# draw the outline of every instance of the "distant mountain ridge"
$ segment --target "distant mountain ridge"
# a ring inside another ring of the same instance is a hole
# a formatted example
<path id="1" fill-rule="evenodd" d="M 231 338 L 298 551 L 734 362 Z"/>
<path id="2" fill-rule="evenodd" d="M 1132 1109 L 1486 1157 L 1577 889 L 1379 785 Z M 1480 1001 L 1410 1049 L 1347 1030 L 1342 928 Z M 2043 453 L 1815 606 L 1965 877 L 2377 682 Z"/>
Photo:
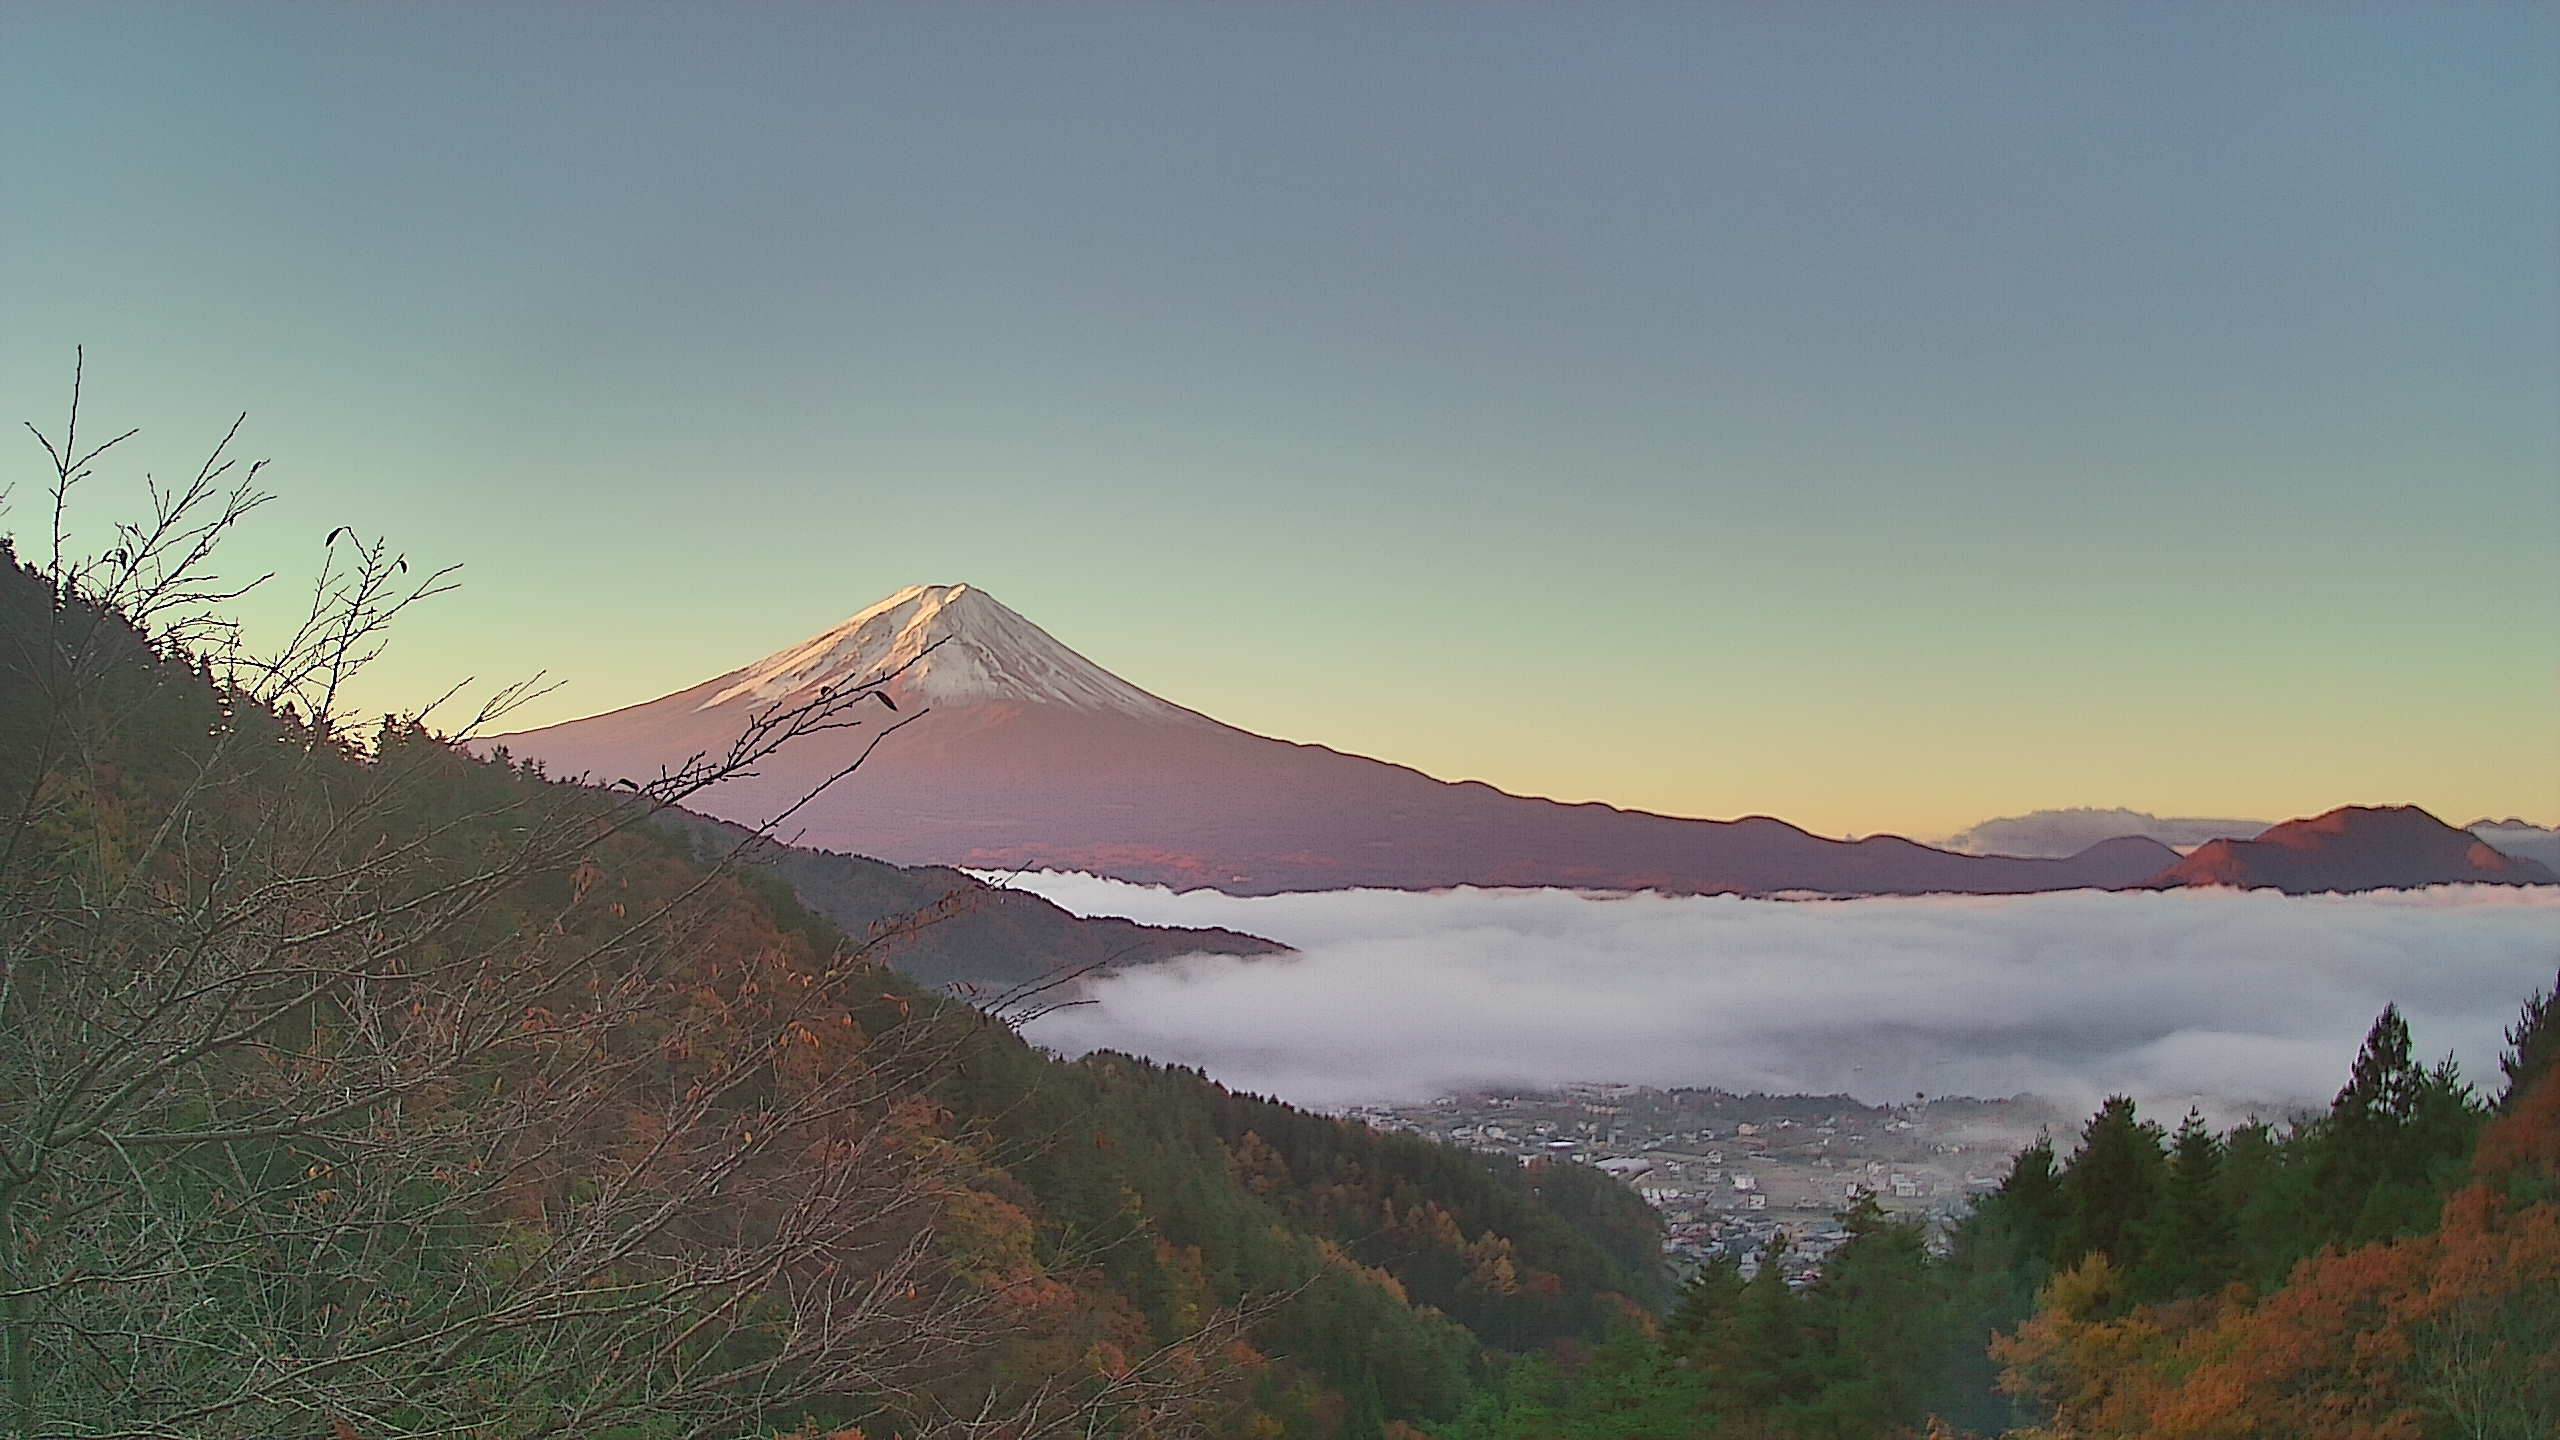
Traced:
<path id="1" fill-rule="evenodd" d="M 992 885 L 948 867 L 908 867 L 760 838 L 742 826 L 673 808 L 658 816 L 661 826 L 685 838 L 707 859 L 735 851 L 748 867 L 766 870 L 786 883 L 801 904 L 832 921 L 856 941 L 876 941 L 880 960 L 920 985 L 982 1001 L 1014 989 L 1196 954 L 1267 956 L 1291 953 L 1280 943 L 1226 929 L 1149 925 L 1115 917 L 1080 917 L 1035 894 Z"/>
<path id="2" fill-rule="evenodd" d="M 1886 834 L 1848 842 L 1817 836 L 1777 818 L 1696 819 L 1510 794 L 1478 781 L 1443 781 L 1398 764 L 1246 732 L 1153 695 L 1114 676 L 972 585 L 909 586 L 810 639 L 656 701 L 486 742 L 563 775 L 644 779 L 699 753 L 718 751 L 769 710 L 879 683 L 908 724 L 851 776 L 795 810 L 792 837 L 811 846 L 899 864 L 1083 871 L 1128 881 L 1249 894 L 1364 887 L 1418 890 L 1474 885 L 1753 895 L 1985 894 L 2128 888 L 2164 879 L 2180 862 L 2175 849 L 2147 836 L 2114 836 L 2058 856 L 1967 855 Z M 719 818 L 759 826 L 844 769 L 878 733 L 877 725 L 807 736 L 752 775 L 704 792 L 695 804 Z M 2430 884 L 2418 871 L 2373 884 Z"/>
<path id="3" fill-rule="evenodd" d="M 2258 819 L 2169 817 L 2123 808 L 2076 807 L 2042 810 L 1985 820 L 1941 842 L 1943 847 L 1958 853 L 2042 857 L 2069 856 L 2107 839 L 2142 836 L 2183 851 L 2219 838 L 2253 838 L 2272 823 Z"/>
<path id="4" fill-rule="evenodd" d="M 2535 825 L 2517 818 L 2498 820 L 2483 818 L 2463 827 L 2510 856 L 2533 861 L 2560 873 L 2560 830 Z"/>
<path id="5" fill-rule="evenodd" d="M 2254 840 L 2275 823 L 2262 820 L 2162 816 L 2127 808 L 2075 807 L 2043 810 L 1985 820 L 1941 842 L 1942 847 L 1959 853 L 2054 857 L 2073 855 L 2104 839 L 2142 835 L 2185 852 L 2217 839 Z M 2516 819 L 2481 819 L 2462 827 L 2508 855 L 2560 870 L 2560 832 Z"/>
<path id="6" fill-rule="evenodd" d="M 2537 862 L 2508 855 L 2469 831 L 2455 829 L 2419 807 L 2348 807 L 2274 826 L 2253 840 L 2215 840 L 2201 847 L 2149 882 L 2149 887 L 2217 886 L 2276 889 L 2297 894 L 2463 883 L 2524 885 L 2560 883 L 2560 876 Z"/>

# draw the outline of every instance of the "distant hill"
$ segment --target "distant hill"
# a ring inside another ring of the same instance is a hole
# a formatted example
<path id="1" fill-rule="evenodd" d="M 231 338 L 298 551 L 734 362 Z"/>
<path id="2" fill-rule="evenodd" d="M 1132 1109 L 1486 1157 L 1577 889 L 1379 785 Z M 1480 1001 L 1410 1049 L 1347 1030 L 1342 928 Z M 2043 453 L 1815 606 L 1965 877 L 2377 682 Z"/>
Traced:
<path id="1" fill-rule="evenodd" d="M 877 936 L 890 967 L 923 986 L 989 995 L 1045 980 L 1198 954 L 1256 956 L 1288 953 L 1288 946 L 1231 930 L 1147 925 L 1115 917 L 1079 917 L 1038 895 L 989 885 L 948 867 L 900 867 L 867 858 L 793 846 L 762 838 L 734 824 L 672 808 L 659 816 L 662 824 L 688 837 L 703 859 L 743 846 L 742 860 L 785 881 L 801 903 L 860 939 Z"/>
<path id="2" fill-rule="evenodd" d="M 2499 820 L 2483 818 L 2465 827 L 2471 832 L 2512 857 L 2533 861 L 2560 873 L 2560 830 L 2534 825 L 2517 818 Z"/>
<path id="3" fill-rule="evenodd" d="M 961 585 L 912 587 L 765 659 L 639 706 L 488 741 L 557 775 L 645 779 L 700 752 L 719 753 L 761 713 L 882 681 L 909 724 L 849 777 L 795 812 L 790 825 L 804 843 L 901 863 L 1079 870 L 1132 881 L 1251 894 L 1358 887 L 1551 886 L 1693 894 L 2014 893 L 2137 885 L 2176 858 L 2156 841 L 2113 842 L 2058 859 L 1960 855 L 1890 835 L 1850 842 L 1816 836 L 1776 818 L 1694 819 L 1509 794 L 1479 782 L 1451 782 L 1361 756 L 1254 735 L 1156 697 L 1105 671 L 980 590 Z M 872 727 L 807 736 L 749 777 L 707 791 L 694 804 L 724 818 L 758 825 L 845 768 L 878 731 Z"/>
<path id="4" fill-rule="evenodd" d="M 1939 843 L 1942 848 L 1965 854 L 2055 858 L 2073 856 L 2102 841 L 2119 837 L 2143 836 L 2186 852 L 2218 839 L 2253 840 L 2270 827 L 2269 821 L 2234 818 L 2165 817 L 2126 808 L 2076 807 L 2041 810 L 1986 820 Z M 2515 819 L 2482 818 L 2463 827 L 2510 857 L 2535 861 L 2560 873 L 2560 831 Z"/>
<path id="5" fill-rule="evenodd" d="M 1942 842 L 1943 848 L 1963 854 L 2058 858 L 2074 855 L 2101 841 L 2138 835 L 2182 851 L 2222 838 L 2245 839 L 2257 836 L 2271 822 L 2253 819 L 2186 817 L 2166 817 L 2124 808 L 2076 807 L 2044 810 L 1986 820 Z"/>
<path id="6" fill-rule="evenodd" d="M 2506 854 L 2467 830 L 2458 830 L 2418 807 L 2350 807 L 2276 825 L 2253 840 L 2215 839 L 2149 881 L 2149 888 L 2212 886 L 2276 889 L 2295 894 L 2411 887 L 2451 883 L 2560 884 L 2551 868 Z"/>

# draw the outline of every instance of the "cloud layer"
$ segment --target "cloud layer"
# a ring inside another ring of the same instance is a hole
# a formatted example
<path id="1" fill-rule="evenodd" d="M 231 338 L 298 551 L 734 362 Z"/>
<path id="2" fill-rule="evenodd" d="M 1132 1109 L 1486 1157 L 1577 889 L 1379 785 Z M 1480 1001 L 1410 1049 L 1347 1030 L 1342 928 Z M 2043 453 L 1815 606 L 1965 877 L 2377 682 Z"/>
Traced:
<path id="1" fill-rule="evenodd" d="M 2502 1029 L 2560 964 L 2560 890 L 2471 887 L 2348 897 L 2287 898 L 2268 893 L 2072 894 L 1786 903 L 1717 897 L 1593 897 L 1558 891 L 1340 892 L 1248 898 L 1134 886 L 1080 875 L 1037 874 L 1011 880 L 1081 913 L 1249 930 L 1299 947 L 1299 957 L 1256 961 L 1196 957 L 1103 980 L 1090 1004 L 1040 1021 L 1032 1038 L 1068 1053 L 1111 1047 L 1202 1067 L 1229 1084 L 1317 1106 L 1418 1099 L 1478 1085 L 1599 1080 L 1781 1092 L 1848 1092 L 1874 1102 L 1913 1094 L 2038 1094 L 2077 1107 L 2116 1090 L 2177 1108 L 2198 1101 L 2222 1118 L 2326 1103 L 2375 1013 L 2395 1000 L 2408 1016 L 2422 1055 L 2455 1054 L 2467 1075 L 2494 1088 Z"/>

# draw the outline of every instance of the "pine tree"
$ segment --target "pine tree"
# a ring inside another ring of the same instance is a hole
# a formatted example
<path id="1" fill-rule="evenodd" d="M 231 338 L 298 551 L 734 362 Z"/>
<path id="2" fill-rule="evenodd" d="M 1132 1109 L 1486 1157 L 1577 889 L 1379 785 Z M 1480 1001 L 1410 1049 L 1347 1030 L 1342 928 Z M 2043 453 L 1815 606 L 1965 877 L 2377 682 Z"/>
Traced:
<path id="1" fill-rule="evenodd" d="M 1729 1364 L 1739 1336 L 1740 1307 L 1745 1288 L 1738 1263 L 1729 1256 L 1719 1256 L 1702 1267 L 1683 1284 L 1664 1330 L 1664 1345 L 1673 1353 L 1710 1371 Z"/>
<path id="2" fill-rule="evenodd" d="M 2050 1137 L 2040 1136 L 2034 1144 L 2019 1152 L 1989 1207 L 2015 1238 L 2023 1254 L 2039 1256 L 2050 1255 L 2060 1244 L 2067 1209 Z"/>
<path id="3" fill-rule="evenodd" d="M 1804 1337 L 1798 1299 L 1788 1286 L 1781 1261 L 1790 1244 L 1784 1231 L 1774 1234 L 1761 1256 L 1758 1270 L 1745 1286 L 1739 1304 L 1739 1348 L 1734 1369 L 1735 1389 L 1746 1408 L 1764 1412 L 1803 1399 L 1810 1383 L 1805 1366 Z"/>
<path id="4" fill-rule="evenodd" d="M 2528 1089 L 2560 1064 L 2560 978 L 2556 978 L 2552 987 L 2529 996 L 2517 1021 L 2504 1033 L 2509 1047 L 2499 1058 L 2505 1085 L 2497 1107 L 2503 1113 L 2511 1111 Z"/>
<path id="5" fill-rule="evenodd" d="M 2140 1119 L 2131 1097 L 2109 1097 L 2085 1127 L 2082 1147 L 2063 1172 L 2061 1188 L 2068 1212 L 2056 1258 L 2057 1266 L 2068 1266 L 2093 1252 L 2105 1254 L 2120 1272 L 2138 1262 L 2142 1246 L 2142 1228 L 2153 1208 L 2165 1170 L 2160 1127 Z"/>
<path id="6" fill-rule="evenodd" d="M 1948 1308 L 1942 1336 L 1947 1360 L 1939 1391 L 1930 1408 L 1969 1433 L 1996 1434 L 2022 1421 L 2009 1401 L 1996 1392 L 1998 1369 L 1987 1352 L 1993 1336 L 2013 1331 L 2034 1312 L 2055 1236 L 2031 1242 L 2010 1219 L 2006 1186 L 1951 1227 L 1949 1253 L 1942 1268 Z M 2049 1146 L 2041 1142 L 2043 1183 L 2058 1208 Z"/>
<path id="7" fill-rule="evenodd" d="M 2414 1060 L 2409 1030 L 2395 1006 L 2387 1006 L 2372 1026 L 2349 1077 L 2316 1135 L 2314 1231 L 2324 1243 L 2355 1244 L 2411 1233 L 2430 1224 L 2443 1191 L 2454 1182 L 2475 1138 L 2483 1113 L 2449 1058 L 2430 1070 Z"/>
<path id="8" fill-rule="evenodd" d="M 1809 1298 L 1815 1333 L 1823 1346 L 1822 1385 L 1816 1410 L 1817 1432 L 1851 1437 L 1875 1435 L 1921 1422 L 1946 1369 L 1944 1296 L 1933 1274 L 1922 1224 L 1888 1216 L 1871 1196 L 1864 1196 L 1841 1216 L 1850 1237 L 1830 1258 Z"/>
<path id="9" fill-rule="evenodd" d="M 2410 1033 L 2395 1004 L 2387 1004 L 2372 1026 L 2351 1071 L 2350 1078 L 2332 1102 L 2332 1124 L 2338 1131 L 2386 1130 L 2406 1121 L 2412 1115 L 2422 1074 L 2413 1058 Z"/>
<path id="10" fill-rule="evenodd" d="M 2225 1148 L 2222 1139 L 2205 1125 L 2199 1112 L 2191 1108 L 2172 1141 L 2160 1203 L 2145 1233 L 2144 1257 L 2135 1274 L 2135 1292 L 2152 1301 L 2207 1294 L 2239 1275 L 2236 1221 L 2221 1186 Z"/>
<path id="11" fill-rule="evenodd" d="M 2315 1229 L 2322 1241 L 2339 1242 L 2354 1236 L 2369 1197 L 2386 1180 L 2401 1131 L 2413 1113 L 2420 1073 L 2413 1059 L 2409 1032 L 2395 1005 L 2386 1005 L 2371 1027 L 2355 1061 L 2347 1084 L 2338 1092 L 2316 1138 L 2315 1189 Z"/>

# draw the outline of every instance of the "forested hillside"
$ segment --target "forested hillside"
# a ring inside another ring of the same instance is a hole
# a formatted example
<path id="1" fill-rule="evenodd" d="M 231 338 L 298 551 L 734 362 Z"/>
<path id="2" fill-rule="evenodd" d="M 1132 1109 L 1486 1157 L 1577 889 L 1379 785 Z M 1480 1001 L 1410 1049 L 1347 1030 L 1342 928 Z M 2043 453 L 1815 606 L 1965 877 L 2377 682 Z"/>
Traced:
<path id="1" fill-rule="evenodd" d="M 220 622 L 210 548 L 251 499 L 212 467 L 96 563 L 0 561 L 0 1371 L 0 1432 L 20 1436 L 381 1436 L 1128 1435 L 1374 1436 L 1455 1416 L 1487 1372 L 1487 1347 L 1596 1337 L 1656 1297 L 1655 1232 L 1641 1202 L 1599 1177 L 1493 1162 L 1228 1093 L 1198 1076 L 1109 1055 L 1063 1065 L 1028 1048 L 1000 1019 L 922 990 L 763 874 L 711 863 L 652 819 L 698 786 L 815 726 L 865 723 L 867 694 L 835 696 L 655 789 L 593 791 L 471 756 L 421 722 L 391 717 L 360 743 L 332 702 L 421 583 L 384 550 L 337 541 L 309 624 L 281 655 L 252 658 Z"/>
<path id="2" fill-rule="evenodd" d="M 1701 1434 L 1817 1440 L 1964 1434 L 2086 1440 L 2204 1437 L 2394 1440 L 2461 1437 L 2537 1440 L 2560 1432 L 2560 1022 L 2549 991 L 2531 998 L 2512 1030 L 2497 1104 L 2483 1103 L 2448 1063 L 2420 1064 L 2400 1015 L 2383 1012 L 2327 1113 L 2282 1128 L 2255 1123 L 2217 1134 L 2191 1112 L 2173 1133 L 2114 1098 L 2089 1119 L 2067 1160 L 2045 1143 L 2019 1154 L 2002 1184 L 1934 1250 L 1925 1231 L 1862 1202 L 1847 1215 L 1851 1236 L 1811 1286 L 1791 1291 L 1778 1264 L 1711 1266 L 1689 1280 L 1658 1335 L 1626 1334 L 1596 1352 L 1517 1362 L 1442 1440 L 1663 1440 Z"/>

